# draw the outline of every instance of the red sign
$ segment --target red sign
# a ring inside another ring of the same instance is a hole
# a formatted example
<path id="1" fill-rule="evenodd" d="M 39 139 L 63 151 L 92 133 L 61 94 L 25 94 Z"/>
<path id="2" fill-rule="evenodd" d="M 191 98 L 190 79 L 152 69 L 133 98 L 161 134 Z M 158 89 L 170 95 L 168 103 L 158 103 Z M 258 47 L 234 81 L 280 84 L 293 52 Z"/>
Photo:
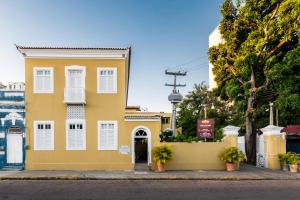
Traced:
<path id="1" fill-rule="evenodd" d="M 198 119 L 197 124 L 197 136 L 200 138 L 213 138 L 214 136 L 214 119 Z"/>

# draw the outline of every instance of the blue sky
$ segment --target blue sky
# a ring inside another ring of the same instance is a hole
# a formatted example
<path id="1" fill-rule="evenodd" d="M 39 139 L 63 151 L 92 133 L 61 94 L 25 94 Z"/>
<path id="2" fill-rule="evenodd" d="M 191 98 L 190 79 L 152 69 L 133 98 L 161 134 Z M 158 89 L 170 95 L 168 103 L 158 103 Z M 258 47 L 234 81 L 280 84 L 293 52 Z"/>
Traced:
<path id="1" fill-rule="evenodd" d="M 187 76 L 178 80 L 182 83 L 186 83 L 187 87 L 180 89 L 183 95 L 192 89 L 195 83 L 208 82 L 208 62 L 207 58 L 208 40 L 209 35 L 220 21 L 220 15 L 219 8 L 223 0 L 88 0 L 0 0 L 0 82 L 19 81 L 24 81 L 24 64 L 22 56 L 15 49 L 14 44 L 40 46 L 79 46 L 102 47 L 123 47 L 132 46 L 131 75 L 129 93 L 129 104 L 147 107 L 149 111 L 171 111 L 171 104 L 166 100 L 172 88 L 164 86 L 165 82 L 171 82 L 172 78 L 164 74 L 165 69 L 174 70 L 178 69 L 187 70 Z"/>

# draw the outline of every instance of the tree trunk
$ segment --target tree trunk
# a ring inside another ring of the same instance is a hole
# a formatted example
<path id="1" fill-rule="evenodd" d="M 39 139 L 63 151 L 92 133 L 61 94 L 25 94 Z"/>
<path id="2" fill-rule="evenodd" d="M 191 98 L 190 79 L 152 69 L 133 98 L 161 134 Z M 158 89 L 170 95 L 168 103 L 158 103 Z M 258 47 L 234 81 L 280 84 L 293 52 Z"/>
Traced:
<path id="1" fill-rule="evenodd" d="M 245 145 L 246 150 L 247 162 L 251 164 L 256 164 L 256 121 L 254 115 L 254 97 L 250 94 L 248 101 L 246 113 L 245 125 L 246 125 Z M 251 85 L 251 89 L 254 89 L 256 84 L 256 79 L 253 67 L 252 65 L 251 70 L 251 81 L 250 79 Z"/>
<path id="2" fill-rule="evenodd" d="M 253 105 L 254 99 L 251 95 L 248 100 L 248 105 L 246 113 L 246 127 L 245 144 L 246 148 L 247 162 L 251 164 L 256 164 L 256 130 L 255 132 L 256 123 L 253 116 Z"/>

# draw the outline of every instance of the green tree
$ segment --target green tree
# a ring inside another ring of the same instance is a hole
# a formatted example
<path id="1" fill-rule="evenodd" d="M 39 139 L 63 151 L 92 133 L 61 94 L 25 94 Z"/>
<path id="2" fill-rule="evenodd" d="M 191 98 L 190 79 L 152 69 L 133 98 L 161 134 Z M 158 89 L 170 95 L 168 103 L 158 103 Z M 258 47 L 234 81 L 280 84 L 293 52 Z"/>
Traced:
<path id="1" fill-rule="evenodd" d="M 235 4 L 230 0 L 225 0 L 221 8 L 222 19 L 220 25 L 220 31 L 225 41 L 224 43 L 209 49 L 209 60 L 214 66 L 213 70 L 218 87 L 216 92 L 221 98 L 232 101 L 237 108 L 244 113 L 244 121 L 246 145 L 246 151 L 248 162 L 252 163 L 256 163 L 256 134 L 257 128 L 260 128 L 258 122 L 264 121 L 266 113 L 267 104 L 271 101 L 276 101 L 276 104 L 280 109 L 281 116 L 287 117 L 282 114 L 289 110 L 291 115 L 299 114 L 299 53 L 299 34 L 300 12 L 300 0 L 251 0 L 239 1 Z M 289 77 L 281 76 L 277 73 L 283 73 Z M 295 82 L 298 88 L 291 88 Z"/>
<path id="2" fill-rule="evenodd" d="M 233 118 L 231 118 L 233 110 L 231 106 L 224 101 L 220 101 L 211 91 L 208 91 L 208 87 L 203 83 L 200 84 L 195 84 L 194 89 L 187 94 L 179 105 L 178 120 L 178 126 L 182 128 L 182 133 L 187 136 L 196 137 L 196 129 L 197 119 L 204 119 L 204 107 L 208 108 L 207 109 L 207 118 L 215 118 L 215 139 L 221 139 L 222 134 L 220 129 L 232 122 Z"/>

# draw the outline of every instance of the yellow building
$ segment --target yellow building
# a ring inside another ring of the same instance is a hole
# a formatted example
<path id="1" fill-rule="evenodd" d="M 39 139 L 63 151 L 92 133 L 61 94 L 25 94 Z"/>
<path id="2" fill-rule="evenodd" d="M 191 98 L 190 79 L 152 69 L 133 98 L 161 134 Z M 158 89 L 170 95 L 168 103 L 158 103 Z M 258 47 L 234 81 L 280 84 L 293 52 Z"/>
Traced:
<path id="1" fill-rule="evenodd" d="M 149 166 L 152 162 L 151 151 L 153 144 L 159 143 L 159 132 L 171 126 L 170 114 L 160 113 L 141 112 L 139 108 L 127 106 L 128 90 L 130 70 L 130 62 L 131 48 L 67 48 L 31 47 L 17 46 L 18 50 L 22 53 L 25 59 L 26 107 L 26 169 L 36 170 L 40 169 L 55 170 L 98 170 L 133 169 L 136 162 L 146 162 Z"/>

